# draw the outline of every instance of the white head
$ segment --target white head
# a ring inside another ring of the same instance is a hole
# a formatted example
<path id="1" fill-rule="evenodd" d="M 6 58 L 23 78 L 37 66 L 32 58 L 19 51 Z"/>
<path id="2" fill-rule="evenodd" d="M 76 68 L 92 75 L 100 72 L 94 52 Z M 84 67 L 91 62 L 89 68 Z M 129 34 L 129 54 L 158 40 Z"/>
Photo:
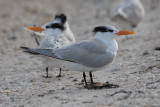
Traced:
<path id="1" fill-rule="evenodd" d="M 106 25 L 108 26 L 101 26 L 95 27 L 93 31 L 95 34 L 95 38 L 99 38 L 108 39 L 112 39 L 118 35 L 114 34 L 119 32 L 119 30 L 112 26 Z"/>
<path id="2" fill-rule="evenodd" d="M 108 25 L 104 26 L 101 26 L 95 27 L 93 31 L 95 34 L 95 38 L 108 40 L 109 39 L 113 39 L 117 36 L 124 35 L 136 34 L 133 32 L 129 31 L 125 31 L 119 30 L 112 26 Z"/>
<path id="3" fill-rule="evenodd" d="M 119 30 L 112 26 L 108 25 L 106 26 L 101 26 L 95 27 L 93 31 L 95 34 L 95 39 L 97 39 L 101 41 L 105 44 L 106 44 L 108 48 L 112 50 L 115 54 L 115 56 L 118 49 L 118 45 L 115 39 L 113 39 L 117 36 L 123 35 L 136 34 L 133 32 L 129 31 L 125 31 Z"/>
<path id="4" fill-rule="evenodd" d="M 42 31 L 42 33 L 43 33 L 48 36 L 57 35 L 61 33 L 66 29 L 63 25 L 58 23 L 48 22 L 48 23 L 40 27 L 45 30 Z"/>
<path id="5" fill-rule="evenodd" d="M 31 30 L 35 32 L 39 32 L 43 33 L 48 36 L 49 36 L 62 33 L 62 32 L 67 30 L 68 28 L 69 30 L 69 24 L 68 26 L 67 18 L 65 14 L 61 13 L 62 14 L 57 14 L 55 17 L 54 21 L 53 22 L 49 22 L 42 26 L 30 27 L 26 29 Z"/>

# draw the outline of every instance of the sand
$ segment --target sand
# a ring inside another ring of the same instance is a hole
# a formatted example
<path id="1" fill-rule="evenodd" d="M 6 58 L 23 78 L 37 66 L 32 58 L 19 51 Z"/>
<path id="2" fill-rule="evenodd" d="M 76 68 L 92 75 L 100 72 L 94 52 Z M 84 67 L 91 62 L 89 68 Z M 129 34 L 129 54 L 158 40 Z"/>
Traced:
<path id="1" fill-rule="evenodd" d="M 112 84 L 119 85 L 119 87 L 103 89 L 84 89 L 82 80 L 83 78 L 81 72 L 71 71 L 62 71 L 63 77 L 57 79 L 58 69 L 50 70 L 49 74 L 53 78 L 44 78 L 45 72 L 45 67 L 41 62 L 40 58 L 35 57 L 22 52 L 19 47 L 21 46 L 38 47 L 28 31 L 27 31 L 22 28 L 33 26 L 34 24 L 38 25 L 42 25 L 49 21 L 52 21 L 54 16 L 58 11 L 66 13 L 72 30 L 77 40 L 93 39 L 92 28 L 98 25 L 113 25 L 118 28 L 118 25 L 110 20 L 113 15 L 113 12 L 118 0 L 0 0 L 0 73 L 0 107 L 108 107 L 106 106 L 115 107 L 160 107 L 160 51 L 155 49 L 156 47 L 160 47 L 160 11 L 159 0 L 141 0 L 145 8 L 146 14 L 143 20 L 135 30 L 136 35 L 132 36 L 127 40 L 122 36 L 116 38 L 119 44 L 119 49 L 115 60 L 108 68 L 93 73 L 93 77 L 94 81 L 103 83 L 108 82 Z M 89 81 L 89 77 L 87 74 L 87 78 Z"/>

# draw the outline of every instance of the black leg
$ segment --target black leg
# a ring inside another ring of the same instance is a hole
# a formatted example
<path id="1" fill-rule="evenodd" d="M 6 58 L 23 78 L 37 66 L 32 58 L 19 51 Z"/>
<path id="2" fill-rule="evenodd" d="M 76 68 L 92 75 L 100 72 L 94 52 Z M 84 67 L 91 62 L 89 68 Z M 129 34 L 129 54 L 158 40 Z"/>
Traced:
<path id="1" fill-rule="evenodd" d="M 56 77 L 61 77 L 61 73 L 62 69 L 61 67 L 59 70 L 59 75 Z"/>
<path id="2" fill-rule="evenodd" d="M 90 76 L 91 84 L 93 84 L 92 72 L 91 70 L 89 73 Z"/>
<path id="3" fill-rule="evenodd" d="M 85 84 L 85 86 L 89 85 L 87 84 L 85 72 L 83 72 L 83 76 Z"/>
<path id="4" fill-rule="evenodd" d="M 48 75 L 48 67 L 46 67 L 46 78 L 50 78 Z"/>

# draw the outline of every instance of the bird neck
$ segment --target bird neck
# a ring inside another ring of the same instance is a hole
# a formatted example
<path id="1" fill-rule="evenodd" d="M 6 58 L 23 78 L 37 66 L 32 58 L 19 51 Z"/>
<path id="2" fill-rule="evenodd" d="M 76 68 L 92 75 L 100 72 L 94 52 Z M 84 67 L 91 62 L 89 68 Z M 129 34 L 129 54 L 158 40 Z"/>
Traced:
<path id="1" fill-rule="evenodd" d="M 101 41 L 111 50 L 115 53 L 115 56 L 118 50 L 118 46 L 117 41 L 113 38 L 112 37 L 106 38 L 103 36 L 95 36 L 95 39 L 97 39 Z"/>
<path id="2" fill-rule="evenodd" d="M 66 20 L 66 24 L 65 22 L 64 27 L 66 28 L 64 32 L 65 32 L 65 35 L 69 41 L 74 42 L 75 42 L 75 38 L 71 30 L 70 29 L 68 22 Z"/>
<path id="3" fill-rule="evenodd" d="M 106 42 L 107 46 L 115 53 L 115 56 L 118 50 L 118 44 L 116 40 L 114 39 L 110 40 Z"/>
<path id="4" fill-rule="evenodd" d="M 64 24 L 64 26 L 66 29 L 67 30 L 71 31 L 70 30 L 70 28 L 68 23 L 67 20 Z"/>
<path id="5" fill-rule="evenodd" d="M 64 36 L 71 42 L 75 42 L 75 38 L 71 30 L 67 29 L 69 30 L 65 30 L 64 32 Z"/>

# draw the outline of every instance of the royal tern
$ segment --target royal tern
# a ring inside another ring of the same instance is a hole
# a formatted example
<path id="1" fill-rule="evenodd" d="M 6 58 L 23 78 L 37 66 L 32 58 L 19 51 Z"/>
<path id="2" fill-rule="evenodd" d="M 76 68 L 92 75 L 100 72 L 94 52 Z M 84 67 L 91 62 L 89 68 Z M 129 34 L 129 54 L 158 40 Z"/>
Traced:
<path id="1" fill-rule="evenodd" d="M 115 13 L 112 19 L 113 21 L 117 22 L 119 26 L 123 29 L 128 30 L 132 30 L 134 28 L 140 23 L 144 16 L 145 12 L 143 6 L 140 1 L 141 0 L 123 0 L 123 1 L 119 3 L 115 11 Z"/>
<path id="2" fill-rule="evenodd" d="M 34 32 L 35 34 L 35 39 L 38 45 L 39 43 L 40 47 L 40 48 L 45 49 L 54 49 L 61 48 L 61 47 L 69 44 L 76 41 L 75 40 L 75 39 L 71 30 L 70 29 L 67 19 L 66 15 L 62 13 L 61 14 L 57 14 L 55 17 L 55 20 L 53 22 L 49 22 L 42 26 L 36 26 L 27 28 L 25 29 L 30 30 Z M 55 60 L 50 61 L 49 59 L 45 57 L 44 59 L 43 57 L 43 61 L 46 66 L 46 77 L 49 77 L 48 74 L 49 63 L 53 62 L 52 61 L 56 62 L 56 60 L 54 61 Z M 60 69 L 58 77 L 62 76 L 61 75 L 62 66 L 59 67 Z M 57 68 L 56 66 L 52 66 L 52 67 Z"/>
<path id="3" fill-rule="evenodd" d="M 20 47 L 26 52 L 36 55 L 43 55 L 57 60 L 57 65 L 61 64 L 64 65 L 69 69 L 75 71 L 82 71 L 86 87 L 87 85 L 87 84 L 85 72 L 89 72 L 91 83 L 92 84 L 93 84 L 92 73 L 94 71 L 100 70 L 100 69 L 104 68 L 114 60 L 116 56 L 118 48 L 118 45 L 115 39 L 116 36 L 125 35 L 135 34 L 134 32 L 128 31 L 120 31 L 114 27 L 112 26 L 106 25 L 108 26 L 101 26 L 95 27 L 93 31 L 95 36 L 92 40 L 87 40 L 73 43 L 67 46 L 57 49 L 54 50 L 50 49 L 37 49 L 25 47 Z"/>

